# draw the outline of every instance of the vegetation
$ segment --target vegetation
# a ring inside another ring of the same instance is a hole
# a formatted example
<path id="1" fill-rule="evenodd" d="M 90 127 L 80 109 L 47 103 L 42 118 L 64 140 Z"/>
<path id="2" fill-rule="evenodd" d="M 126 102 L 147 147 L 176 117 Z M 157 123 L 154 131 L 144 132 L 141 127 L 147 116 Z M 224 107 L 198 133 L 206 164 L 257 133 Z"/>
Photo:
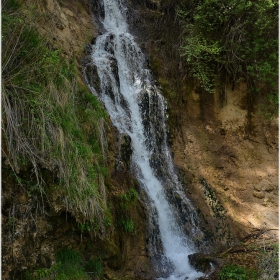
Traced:
<path id="1" fill-rule="evenodd" d="M 62 248 L 57 252 L 56 257 L 56 264 L 52 266 L 49 269 L 43 268 L 35 270 L 34 273 L 26 272 L 25 277 L 26 280 L 37 280 L 41 279 L 48 280 L 52 279 L 63 280 L 71 280 L 82 279 L 80 280 L 96 279 L 96 277 L 101 277 L 103 269 L 101 260 L 98 258 L 90 260 L 86 262 L 80 253 L 70 249 L 66 248 Z M 90 275 L 94 277 L 95 278 L 91 278 Z"/>
<path id="2" fill-rule="evenodd" d="M 135 189 L 131 188 L 125 193 L 119 196 L 121 200 L 120 205 L 122 209 L 128 209 L 130 205 L 135 205 L 136 202 L 138 198 L 138 194 Z"/>
<path id="3" fill-rule="evenodd" d="M 220 271 L 219 275 L 219 279 L 222 280 L 252 280 L 257 279 L 257 272 L 255 271 L 249 270 L 245 268 L 235 265 L 227 265 Z"/>
<path id="4" fill-rule="evenodd" d="M 31 170 L 30 182 L 25 182 L 24 187 L 36 189 L 42 197 L 47 193 L 44 170 L 50 170 L 54 176 L 53 184 L 57 185 L 56 192 L 63 198 L 68 210 L 75 216 L 96 223 L 102 224 L 106 207 L 106 196 L 104 182 L 106 175 L 105 161 L 106 153 L 106 141 L 104 131 L 104 122 L 107 116 L 98 101 L 77 79 L 78 75 L 75 62 L 69 62 L 64 58 L 59 49 L 54 49 L 48 40 L 39 34 L 33 24 L 21 16 L 18 1 L 4 1 L 2 8 L 2 121 L 4 141 L 2 154 L 9 165 L 18 178 L 19 184 L 22 180 L 21 175 L 24 170 Z"/>
<path id="5" fill-rule="evenodd" d="M 120 209 L 118 212 L 118 226 L 126 233 L 133 233 L 135 229 L 134 221 L 133 220 L 130 216 L 130 211 L 131 207 L 135 206 L 136 202 L 138 198 L 138 193 L 132 188 L 130 188 L 126 193 L 119 195 L 120 205 Z"/>
<path id="6" fill-rule="evenodd" d="M 233 255 L 229 255 L 225 258 L 230 264 L 224 266 L 219 272 L 219 279 L 240 280 L 244 279 L 253 280 L 257 279 L 270 280 L 279 279 L 279 245 L 275 243 L 266 236 L 264 240 L 261 236 L 267 230 L 261 229 L 256 229 L 255 231 L 246 237 L 245 242 L 241 242 L 235 246 L 220 254 L 220 257 L 228 253 Z M 247 267 L 243 266 L 246 265 Z"/>
<path id="7" fill-rule="evenodd" d="M 259 259 L 260 277 L 260 279 L 268 280 L 279 279 L 279 244 L 277 244 L 268 250 L 263 249 L 263 250 Z"/>
<path id="8" fill-rule="evenodd" d="M 220 88 L 221 94 L 225 94 L 224 86 L 231 83 L 233 88 L 241 81 L 247 84 L 250 100 L 252 100 L 254 95 L 267 93 L 267 102 L 266 107 L 271 115 L 277 113 L 278 107 L 278 2 L 275 0 L 259 0 L 255 1 L 239 0 L 234 0 L 226 1 L 222 0 L 188 1 L 177 1 L 161 0 L 163 9 L 168 11 L 176 9 L 183 30 L 181 54 L 184 59 L 185 65 L 185 70 L 192 76 L 198 79 L 202 88 L 212 93 L 215 89 Z"/>
<path id="9" fill-rule="evenodd" d="M 130 218 L 126 216 L 122 216 L 119 220 L 118 223 L 119 227 L 126 233 L 133 233 L 135 228 L 134 221 Z"/>

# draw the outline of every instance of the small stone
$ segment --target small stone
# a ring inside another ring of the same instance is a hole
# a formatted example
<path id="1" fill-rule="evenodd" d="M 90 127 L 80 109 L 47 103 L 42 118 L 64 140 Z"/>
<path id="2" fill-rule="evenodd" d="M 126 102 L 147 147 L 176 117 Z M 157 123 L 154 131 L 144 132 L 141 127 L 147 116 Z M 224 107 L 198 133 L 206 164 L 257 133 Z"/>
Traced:
<path id="1" fill-rule="evenodd" d="M 259 192 L 262 191 L 262 186 L 258 185 L 256 185 L 255 184 L 254 189 Z"/>
<path id="2" fill-rule="evenodd" d="M 267 200 L 269 202 L 274 203 L 276 200 L 277 199 L 273 196 L 275 195 L 268 195 Z"/>
<path id="3" fill-rule="evenodd" d="M 265 196 L 263 192 L 254 191 L 253 194 L 254 197 L 261 199 L 265 197 Z"/>
<path id="4" fill-rule="evenodd" d="M 66 8 L 64 8 L 64 10 L 65 14 L 70 16 L 73 17 L 74 17 L 74 15 L 72 11 Z"/>
<path id="5" fill-rule="evenodd" d="M 275 189 L 273 185 L 271 184 L 269 184 L 265 186 L 264 185 L 263 190 L 267 192 L 271 192 Z"/>
<path id="6" fill-rule="evenodd" d="M 271 182 L 265 179 L 262 180 L 254 187 L 255 189 L 260 191 L 261 190 L 265 191 L 267 189 L 271 189 Z"/>

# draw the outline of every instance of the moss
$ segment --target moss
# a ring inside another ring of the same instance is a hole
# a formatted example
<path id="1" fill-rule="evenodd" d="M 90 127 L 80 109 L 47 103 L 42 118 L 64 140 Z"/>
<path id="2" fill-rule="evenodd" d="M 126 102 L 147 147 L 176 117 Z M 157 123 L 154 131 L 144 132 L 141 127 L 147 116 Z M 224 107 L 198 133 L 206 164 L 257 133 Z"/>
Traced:
<path id="1" fill-rule="evenodd" d="M 150 59 L 150 68 L 153 73 L 155 77 L 158 77 L 159 76 L 160 68 L 162 63 L 159 58 L 158 55 L 159 49 L 155 47 L 156 48 L 153 48 Z"/>
<path id="2" fill-rule="evenodd" d="M 135 226 L 134 221 L 131 216 L 131 212 L 132 210 L 135 206 L 139 196 L 135 189 L 131 188 L 129 190 L 122 194 L 117 197 L 118 203 L 119 203 L 119 207 L 117 207 L 117 214 L 116 221 L 117 227 L 119 227 L 125 233 L 134 233 L 135 231 Z"/>
<path id="3" fill-rule="evenodd" d="M 78 251 L 73 250 L 68 248 L 62 248 L 57 251 L 56 256 L 56 263 L 49 268 L 39 268 L 32 272 L 28 271 L 25 274 L 25 280 L 54 279 L 66 279 L 70 280 L 79 279 L 84 280 L 91 279 L 87 273 L 86 274 L 86 269 L 90 268 L 96 275 L 100 276 L 102 272 L 102 263 L 100 259 L 90 259 L 89 261 L 85 262 L 82 254 Z"/>

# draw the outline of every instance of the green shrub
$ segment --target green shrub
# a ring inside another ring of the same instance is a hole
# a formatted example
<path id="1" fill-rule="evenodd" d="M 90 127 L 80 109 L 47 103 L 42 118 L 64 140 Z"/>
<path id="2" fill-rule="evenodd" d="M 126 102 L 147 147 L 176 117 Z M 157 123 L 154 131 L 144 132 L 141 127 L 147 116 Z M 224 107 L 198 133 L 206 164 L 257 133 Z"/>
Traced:
<path id="1" fill-rule="evenodd" d="M 118 226 L 126 233 L 133 233 L 135 228 L 134 222 L 131 218 L 130 215 L 130 211 L 133 206 L 135 206 L 137 200 L 139 196 L 136 190 L 132 188 L 131 187 L 128 191 L 118 196 L 120 208 L 118 212 L 117 223 Z"/>
<path id="2" fill-rule="evenodd" d="M 240 0 L 207 0 L 203 1 L 185 0 L 177 4 L 177 11 L 184 32 L 182 40 L 183 44 L 181 50 L 181 54 L 184 59 L 190 73 L 193 77 L 197 78 L 203 88 L 209 92 L 213 92 L 219 86 L 221 90 L 225 84 L 232 84 L 233 87 L 243 80 L 247 85 L 249 94 L 259 94 L 260 90 L 267 93 L 272 92 L 278 92 L 278 2 L 274 0 L 270 1 L 266 1 L 258 0 L 254 1 Z M 274 110 L 273 114 L 278 114 L 278 95 L 271 94 L 266 97 L 268 101 L 269 111 Z"/>
<path id="3" fill-rule="evenodd" d="M 222 280 L 252 280 L 257 279 L 256 276 L 256 272 L 252 270 L 248 270 L 248 269 L 235 265 L 227 265 L 220 271 L 219 275 L 219 279 Z"/>
<path id="4" fill-rule="evenodd" d="M 136 201 L 138 198 L 138 194 L 135 189 L 131 188 L 125 193 L 120 195 L 119 197 L 121 200 L 120 204 L 121 208 L 126 209 L 128 209 L 130 205 L 135 205 Z"/>

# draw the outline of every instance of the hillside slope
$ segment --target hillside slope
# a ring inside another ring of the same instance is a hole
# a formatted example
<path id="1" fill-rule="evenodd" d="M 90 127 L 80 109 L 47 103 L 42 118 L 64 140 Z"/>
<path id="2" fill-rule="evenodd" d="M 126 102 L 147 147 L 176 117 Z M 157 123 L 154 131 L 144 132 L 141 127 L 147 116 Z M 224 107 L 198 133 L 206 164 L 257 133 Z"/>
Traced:
<path id="1" fill-rule="evenodd" d="M 58 273 L 54 265 L 58 262 L 58 252 L 79 252 L 79 264 L 77 271 L 94 270 L 93 278 L 97 276 L 106 279 L 153 279 L 146 240 L 147 215 L 143 201 L 145 196 L 128 170 L 131 148 L 125 135 L 120 135 L 112 125 L 102 106 L 96 100 L 92 100 L 83 80 L 83 64 L 87 59 L 87 46 L 98 34 L 98 27 L 91 12 L 93 8 L 89 1 L 27 0 L 20 2 L 20 15 L 47 41 L 46 46 L 52 53 L 58 50 L 63 59 L 74 64 L 75 72 L 71 77 L 74 85 L 73 96 L 66 93 L 62 99 L 57 98 L 63 105 L 67 99 L 78 110 L 66 111 L 70 108 L 65 106 L 62 111 L 79 117 L 74 127 L 79 129 L 68 131 L 69 122 L 64 128 L 60 123 L 56 139 L 73 139 L 85 148 L 78 147 L 76 155 L 70 158 L 76 164 L 75 158 L 83 156 L 96 166 L 98 176 L 94 178 L 101 201 L 102 226 L 92 221 L 82 211 L 88 207 L 78 209 L 73 207 L 62 182 L 56 161 L 40 162 L 37 166 L 21 157 L 13 159 L 18 165 L 11 162 L 12 147 L 18 139 L 9 142 L 3 132 L 2 150 L 2 279 L 25 279 L 26 271 L 31 278 L 41 273 Z M 248 103 L 245 84 L 233 89 L 226 87 L 226 102 L 220 103 L 219 93 L 209 94 L 202 90 L 198 85 L 184 70 L 184 65 L 178 51 L 180 44 L 180 29 L 173 10 L 163 10 L 158 1 L 138 1 L 130 0 L 129 17 L 131 28 L 143 50 L 147 54 L 150 66 L 168 102 L 169 108 L 170 144 L 179 176 L 184 185 L 186 193 L 195 206 L 199 215 L 201 228 L 204 234 L 204 240 L 195 240 L 202 252 L 211 252 L 217 255 L 239 243 L 258 229 L 266 234 L 262 242 L 276 243 L 278 239 L 278 118 L 265 119 L 261 110 L 262 98 L 256 98 L 252 117 L 248 123 Z M 23 101 L 31 108 L 44 108 L 48 95 L 38 95 L 34 103 Z M 57 155 L 40 149 L 35 159 L 58 159 Z M 89 140 L 93 126 L 85 108 L 93 110 L 99 119 L 94 123 L 95 133 Z M 44 189 L 38 188 L 35 174 L 38 170 L 44 183 Z M 227 261 L 235 260 L 242 262 L 242 257 L 227 255 Z M 252 256 L 246 265 L 257 266 L 257 260 Z M 7 127 L 7 117 L 4 112 L 3 127 Z M 104 145 L 98 146 L 94 140 L 98 138 Z M 93 147 L 88 158 L 88 147 Z"/>
<path id="2" fill-rule="evenodd" d="M 50 0 L 44 1 L 6 1 L 3 7 L 3 62 L 3 99 L 2 170 L 2 279 L 37 279 L 41 277 L 69 277 L 73 279 L 90 279 L 90 276 L 111 278 L 126 275 L 141 275 L 149 272 L 145 236 L 145 210 L 139 198 L 139 187 L 135 179 L 129 174 L 128 168 L 131 153 L 129 143 L 124 135 L 120 135 L 112 125 L 103 107 L 87 88 L 83 80 L 83 62 L 87 56 L 86 47 L 97 34 L 97 30 L 92 13 L 92 7 L 89 1 L 62 1 Z"/>

